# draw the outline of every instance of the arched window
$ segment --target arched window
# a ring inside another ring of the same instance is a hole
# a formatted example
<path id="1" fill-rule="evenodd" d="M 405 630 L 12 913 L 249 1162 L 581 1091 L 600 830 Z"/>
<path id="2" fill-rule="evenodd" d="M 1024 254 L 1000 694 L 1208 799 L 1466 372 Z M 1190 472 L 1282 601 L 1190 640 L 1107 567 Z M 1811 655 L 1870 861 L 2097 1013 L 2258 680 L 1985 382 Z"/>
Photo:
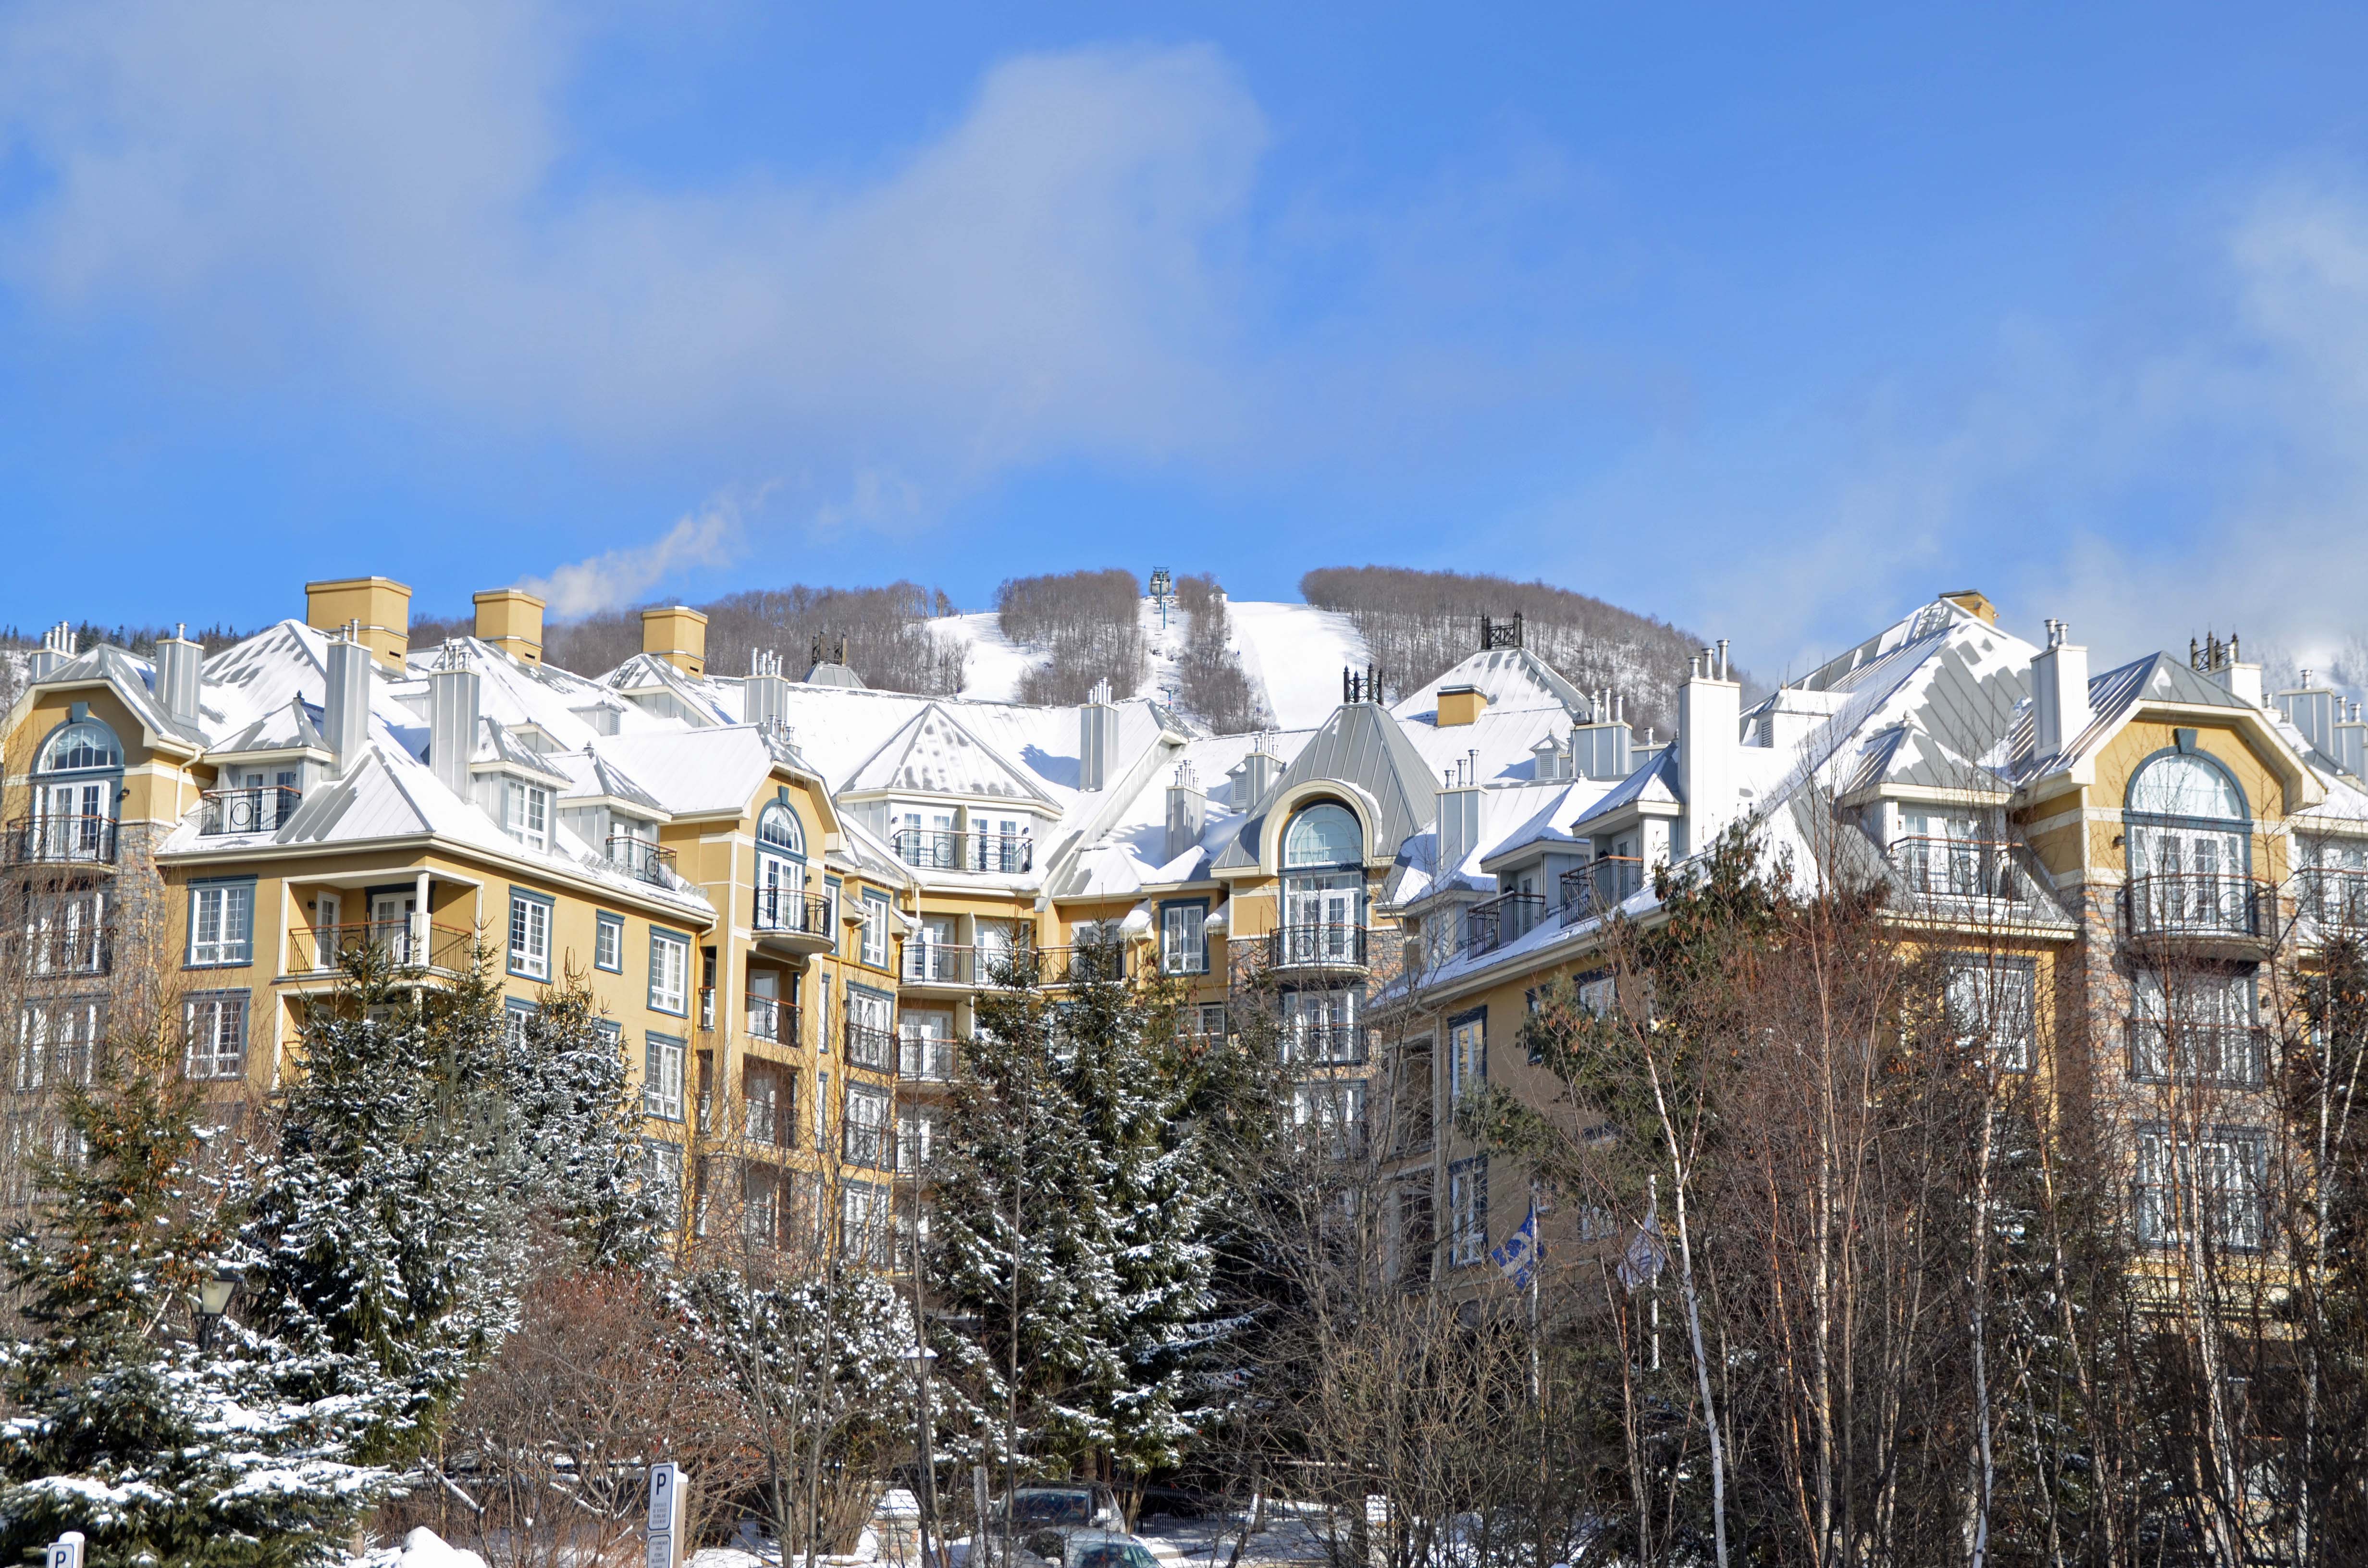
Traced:
<path id="1" fill-rule="evenodd" d="M 803 854 L 802 828 L 794 812 L 784 804 L 777 801 L 767 806 L 760 814 L 757 831 L 758 843 L 763 848 L 802 858 Z"/>
<path id="2" fill-rule="evenodd" d="M 2241 790 L 2225 770 L 2209 759 L 2191 752 L 2161 755 L 2141 767 L 2129 788 L 2127 811 L 2134 815 L 2213 820 L 2243 821 L 2248 814 Z"/>
<path id="3" fill-rule="evenodd" d="M 1326 802 L 1304 810 L 1292 819 L 1284 842 L 1284 867 L 1292 869 L 1359 865 L 1362 858 L 1362 833 L 1357 819 L 1346 807 Z"/>
<path id="4" fill-rule="evenodd" d="M 110 728 L 97 720 L 83 720 L 68 723 L 54 733 L 43 746 L 35 770 L 40 774 L 121 767 L 124 762 L 121 748 Z"/>

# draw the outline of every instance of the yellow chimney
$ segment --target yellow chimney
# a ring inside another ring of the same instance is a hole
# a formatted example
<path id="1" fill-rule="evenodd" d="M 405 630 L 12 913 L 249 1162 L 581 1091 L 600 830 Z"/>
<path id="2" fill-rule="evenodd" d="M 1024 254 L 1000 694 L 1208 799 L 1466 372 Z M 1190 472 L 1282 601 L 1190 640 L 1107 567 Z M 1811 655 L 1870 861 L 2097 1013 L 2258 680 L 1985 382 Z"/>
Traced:
<path id="1" fill-rule="evenodd" d="M 707 616 L 692 608 L 680 605 L 643 609 L 643 652 L 663 658 L 686 674 L 703 676 Z"/>
<path id="2" fill-rule="evenodd" d="M 1955 605 L 1992 625 L 1998 624 L 1998 613 L 1996 607 L 1978 590 L 1959 590 L 1941 594 L 1941 598 Z"/>
<path id="3" fill-rule="evenodd" d="M 408 642 L 408 607 L 412 589 L 381 575 L 307 583 L 306 625 L 318 631 L 336 631 L 358 622 L 359 640 L 381 664 L 399 673 L 404 669 Z"/>
<path id="4" fill-rule="evenodd" d="M 542 660 L 545 601 L 519 588 L 504 588 L 474 594 L 475 636 L 521 661 L 539 664 Z"/>
<path id="5" fill-rule="evenodd" d="M 1475 687 L 1467 685 L 1442 688 L 1438 698 L 1437 724 L 1441 727 L 1468 725 L 1474 722 L 1488 704 L 1486 697 Z"/>

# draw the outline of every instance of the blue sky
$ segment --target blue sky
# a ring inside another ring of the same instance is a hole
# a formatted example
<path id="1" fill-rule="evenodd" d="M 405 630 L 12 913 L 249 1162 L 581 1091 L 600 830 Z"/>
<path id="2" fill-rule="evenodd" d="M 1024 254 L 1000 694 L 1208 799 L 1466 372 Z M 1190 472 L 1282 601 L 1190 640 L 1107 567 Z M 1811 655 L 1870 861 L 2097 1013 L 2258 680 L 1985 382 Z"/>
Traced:
<path id="1" fill-rule="evenodd" d="M 381 571 L 412 583 L 424 612 L 521 580 L 568 609 L 768 585 L 916 579 L 983 607 L 1003 576 L 1083 565 L 1214 571 L 1237 597 L 1289 597 L 1308 566 L 1369 561 L 1532 574 L 1725 637 L 1772 674 L 1944 587 L 1981 585 L 2027 633 L 2053 614 L 2105 653 L 2176 644 L 2208 624 L 2309 653 L 2368 628 L 2368 105 L 2356 85 L 2368 11 L 2284 7 L 1058 6 L 511 4 L 211 6 L 22 1 L 0 12 L 0 497 L 13 544 L 0 619 L 257 620 L 296 611 L 305 577 Z"/>

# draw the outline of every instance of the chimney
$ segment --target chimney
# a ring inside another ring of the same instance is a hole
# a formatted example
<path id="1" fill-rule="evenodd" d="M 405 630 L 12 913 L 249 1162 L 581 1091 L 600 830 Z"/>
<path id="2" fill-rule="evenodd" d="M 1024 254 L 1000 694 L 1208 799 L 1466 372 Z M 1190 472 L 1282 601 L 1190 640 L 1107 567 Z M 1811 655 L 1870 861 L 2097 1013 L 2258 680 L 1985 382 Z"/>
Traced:
<path id="1" fill-rule="evenodd" d="M 202 658 L 202 647 L 185 637 L 186 624 L 176 625 L 174 636 L 158 640 L 155 651 L 155 694 L 170 716 L 177 722 L 195 726 L 199 716 Z"/>
<path id="2" fill-rule="evenodd" d="M 1080 735 L 1079 790 L 1097 792 L 1105 788 L 1116 740 L 1118 710 L 1110 704 L 1110 685 L 1106 678 L 1094 685 L 1088 701 L 1079 710 Z"/>
<path id="3" fill-rule="evenodd" d="M 747 723 L 788 728 L 790 681 L 781 674 L 782 665 L 779 653 L 751 651 L 751 672 L 744 683 L 743 720 Z"/>
<path id="4" fill-rule="evenodd" d="M 28 657 L 27 666 L 28 683 L 36 683 L 49 678 L 77 656 L 76 641 L 69 622 L 62 621 L 45 631 L 40 648 Z"/>
<path id="5" fill-rule="evenodd" d="M 678 605 L 643 609 L 643 653 L 660 657 L 682 672 L 696 677 L 705 674 L 707 616 L 693 608 Z"/>
<path id="6" fill-rule="evenodd" d="M 1247 812 L 1272 789 L 1283 770 L 1281 761 L 1269 750 L 1267 732 L 1262 731 L 1258 733 L 1252 751 L 1226 775 L 1233 784 L 1232 801 L 1235 810 Z"/>
<path id="7" fill-rule="evenodd" d="M 2276 700 L 2281 710 L 2313 747 L 2330 757 L 2335 755 L 2334 726 L 2343 711 L 2342 700 L 2333 690 L 2313 684 L 2312 671 L 2306 668 L 2301 671 L 2300 688 L 2279 693 Z"/>
<path id="8" fill-rule="evenodd" d="M 2257 708 L 2266 706 L 2262 665 L 2241 661 L 2240 637 L 2233 633 L 2225 642 L 2208 632 L 2199 657 L 2194 641 L 2191 640 L 2191 667 L 2197 668 L 2243 703 Z"/>
<path id="9" fill-rule="evenodd" d="M 327 643 L 324 736 L 336 758 L 335 768 L 339 777 L 351 771 L 367 743 L 372 650 L 361 641 L 362 629 L 357 624 L 332 635 Z"/>
<path id="10" fill-rule="evenodd" d="M 2333 744 L 2328 754 L 2343 769 L 2356 778 L 2368 778 L 2368 725 L 2362 722 L 2361 705 L 2355 702 L 2339 706 L 2339 716 L 2333 726 Z"/>
<path id="11" fill-rule="evenodd" d="M 1683 855 L 1705 852 L 1737 816 L 1740 804 L 1740 686 L 1728 676 L 1725 642 L 1722 640 L 1714 650 L 1706 648 L 1695 656 L 1692 672 L 1679 692 L 1678 769 L 1685 833 Z"/>
<path id="12" fill-rule="evenodd" d="M 475 608 L 474 636 L 525 664 L 541 664 L 543 654 L 545 601 L 523 590 L 512 587 L 477 593 L 472 600 Z"/>
<path id="13" fill-rule="evenodd" d="M 1576 775 L 1595 780 L 1616 780 L 1625 778 L 1634 767 L 1634 736 L 1624 719 L 1624 700 L 1606 690 L 1595 694 L 1590 702 L 1588 722 L 1573 727 L 1571 741 Z"/>
<path id="14" fill-rule="evenodd" d="M 1986 623 L 1995 626 L 1998 620 L 1997 608 L 1978 590 L 1968 589 L 1945 592 L 1941 595 L 1941 598 L 1975 616 Z"/>
<path id="15" fill-rule="evenodd" d="M 349 630 L 381 664 L 400 674 L 407 657 L 409 587 L 381 575 L 307 583 L 307 626 L 327 632 Z"/>
<path id="16" fill-rule="evenodd" d="M 1481 792 L 1476 775 L 1476 759 L 1469 756 L 1442 773 L 1442 782 L 1437 795 L 1435 824 L 1439 853 L 1434 882 L 1441 882 L 1451 877 L 1477 846 L 1479 841 Z"/>
<path id="17" fill-rule="evenodd" d="M 430 674 L 430 734 L 428 758 L 433 774 L 458 798 L 467 801 L 472 795 L 471 763 L 476 744 L 480 706 L 480 677 L 468 664 L 461 643 L 448 641 L 436 668 Z"/>
<path id="18" fill-rule="evenodd" d="M 2089 693 L 2088 650 L 2068 642 L 2068 624 L 2052 618 L 2044 622 L 2048 644 L 2032 662 L 2034 728 L 2034 757 L 2044 758 L 2058 755 L 2087 728 L 2092 717 Z"/>
<path id="19" fill-rule="evenodd" d="M 1179 763 L 1167 794 L 1166 835 L 1164 862 L 1171 862 L 1198 846 L 1205 827 L 1207 801 L 1205 792 L 1200 788 L 1190 762 Z"/>
<path id="20" fill-rule="evenodd" d="M 1439 695 L 1436 722 L 1440 727 L 1470 725 L 1487 708 L 1489 699 L 1476 687 L 1466 684 L 1442 688 Z"/>

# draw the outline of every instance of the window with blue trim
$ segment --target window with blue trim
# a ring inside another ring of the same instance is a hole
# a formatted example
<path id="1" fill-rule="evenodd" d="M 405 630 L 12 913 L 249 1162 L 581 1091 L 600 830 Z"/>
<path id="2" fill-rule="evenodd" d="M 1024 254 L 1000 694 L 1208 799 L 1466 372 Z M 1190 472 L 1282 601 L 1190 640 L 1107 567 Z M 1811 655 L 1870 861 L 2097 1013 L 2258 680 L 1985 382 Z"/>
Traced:
<path id="1" fill-rule="evenodd" d="M 623 967 L 622 954 L 625 923 L 622 915 L 602 913 L 598 915 L 595 952 L 595 968 L 607 971 L 621 973 Z"/>
<path id="2" fill-rule="evenodd" d="M 689 1015 L 689 961 L 690 943 L 686 936 L 654 928 L 650 937 L 648 1005 L 652 1010 L 682 1017 Z"/>
<path id="3" fill-rule="evenodd" d="M 189 939 L 186 963 L 190 967 L 236 967 L 252 963 L 255 884 L 251 880 L 233 882 L 201 883 L 190 887 Z"/>
<path id="4" fill-rule="evenodd" d="M 552 900 L 513 889 L 510 901 L 507 956 L 510 975 L 547 982 L 552 975 Z"/>
<path id="5" fill-rule="evenodd" d="M 687 1042 L 679 1038 L 652 1033 L 645 1036 L 644 1079 L 643 1088 L 643 1109 L 647 1117 L 672 1121 L 684 1120 L 684 1085 Z"/>

